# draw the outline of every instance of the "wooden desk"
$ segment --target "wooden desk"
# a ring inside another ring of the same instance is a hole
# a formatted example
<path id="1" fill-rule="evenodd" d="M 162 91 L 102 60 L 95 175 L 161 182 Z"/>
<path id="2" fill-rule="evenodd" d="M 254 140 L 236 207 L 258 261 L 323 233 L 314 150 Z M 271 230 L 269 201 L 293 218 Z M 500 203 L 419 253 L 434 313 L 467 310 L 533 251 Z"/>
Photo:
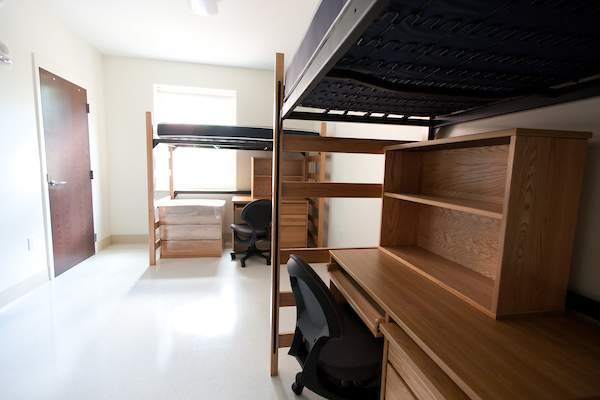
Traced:
<path id="1" fill-rule="evenodd" d="M 373 302 L 389 322 L 379 326 L 386 340 L 385 348 L 382 399 L 438 399 L 460 398 L 483 399 L 551 399 L 600 398 L 600 328 L 575 317 L 564 314 L 495 320 L 453 294 L 378 249 L 331 250 L 330 274 L 348 278 L 341 284 L 358 286 L 368 302 Z"/>
<path id="2" fill-rule="evenodd" d="M 307 247 L 308 199 L 283 199 L 281 222 L 281 248 L 303 248 Z M 232 196 L 233 218 L 234 223 L 242 223 L 241 216 L 241 212 L 245 205 L 257 199 L 247 196 Z M 234 251 L 243 251 L 249 246 L 234 242 L 236 241 L 232 238 Z"/>
<path id="3" fill-rule="evenodd" d="M 161 244 L 160 258 L 201 257 L 221 257 L 223 244 L 222 238 L 223 234 L 222 219 L 224 212 L 225 200 L 185 199 L 177 199 L 163 198 L 156 202 L 159 212 L 159 220 Z"/>

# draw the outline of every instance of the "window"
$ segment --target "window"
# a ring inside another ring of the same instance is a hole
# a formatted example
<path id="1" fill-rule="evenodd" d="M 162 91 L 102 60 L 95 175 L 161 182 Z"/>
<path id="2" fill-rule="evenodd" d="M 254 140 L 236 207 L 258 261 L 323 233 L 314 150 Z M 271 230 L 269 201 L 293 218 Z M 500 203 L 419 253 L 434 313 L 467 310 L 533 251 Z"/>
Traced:
<path id="1" fill-rule="evenodd" d="M 154 106 L 155 110 L 154 123 L 177 123 L 219 125 L 236 125 L 236 91 L 232 90 L 209 89 L 203 88 L 159 85 L 155 85 L 155 102 Z"/>
<path id="2" fill-rule="evenodd" d="M 236 190 L 236 179 L 235 150 L 205 149 L 180 147 L 173 154 L 174 186 L 178 190 Z"/>
<path id="3" fill-rule="evenodd" d="M 236 125 L 236 91 L 190 87 L 154 85 L 154 124 L 163 123 L 198 124 L 215 125 Z M 173 153 L 174 186 L 176 190 L 236 190 L 236 151 L 179 147 Z M 169 190 L 168 150 L 167 146 L 158 146 L 155 150 L 155 190 Z"/>

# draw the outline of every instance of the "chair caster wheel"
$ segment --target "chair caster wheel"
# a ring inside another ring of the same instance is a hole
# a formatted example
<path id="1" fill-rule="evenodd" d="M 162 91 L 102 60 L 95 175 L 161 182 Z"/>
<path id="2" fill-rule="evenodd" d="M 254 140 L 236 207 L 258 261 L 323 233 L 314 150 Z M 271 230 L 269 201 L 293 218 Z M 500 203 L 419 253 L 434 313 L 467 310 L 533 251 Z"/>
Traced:
<path id="1" fill-rule="evenodd" d="M 244 268 L 246 266 L 245 262 L 242 261 L 241 263 L 241 267 Z"/>
<path id="2" fill-rule="evenodd" d="M 271 265 L 271 261 L 269 260 L 267 260 L 266 263 L 266 265 Z"/>
<path id="3" fill-rule="evenodd" d="M 231 253 L 231 259 L 232 261 L 236 259 L 236 255 L 233 253 Z"/>
<path id="4" fill-rule="evenodd" d="M 295 382 L 292 385 L 292 391 L 297 395 L 301 395 L 301 394 L 303 390 L 304 386 L 300 385 Z"/>

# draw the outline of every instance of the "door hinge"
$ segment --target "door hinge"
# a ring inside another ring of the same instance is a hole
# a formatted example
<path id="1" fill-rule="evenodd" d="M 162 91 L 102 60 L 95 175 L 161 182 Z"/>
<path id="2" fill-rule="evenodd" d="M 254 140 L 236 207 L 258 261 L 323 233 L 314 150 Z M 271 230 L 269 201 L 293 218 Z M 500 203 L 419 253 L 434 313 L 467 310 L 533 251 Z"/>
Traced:
<path id="1" fill-rule="evenodd" d="M 90 112 L 90 105 L 88 102 L 86 105 L 86 110 L 89 115 Z"/>
<path id="2" fill-rule="evenodd" d="M 90 179 L 94 179 L 94 174 L 93 170 L 90 170 Z"/>
<path id="3" fill-rule="evenodd" d="M 97 235 L 95 232 L 93 235 L 93 242 L 96 243 L 97 241 Z"/>

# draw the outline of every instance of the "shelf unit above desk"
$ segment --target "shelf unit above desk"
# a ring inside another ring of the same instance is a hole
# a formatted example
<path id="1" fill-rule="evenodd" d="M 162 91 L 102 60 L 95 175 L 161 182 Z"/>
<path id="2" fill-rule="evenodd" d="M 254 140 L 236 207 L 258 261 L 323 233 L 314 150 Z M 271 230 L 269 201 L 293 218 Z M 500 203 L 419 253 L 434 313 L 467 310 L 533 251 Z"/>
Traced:
<path id="1" fill-rule="evenodd" d="M 388 147 L 386 153 L 381 239 L 380 249 L 495 318 L 511 315 L 562 311 L 564 306 L 587 141 L 591 134 L 575 132 L 511 129 L 496 132 Z"/>
<path id="2" fill-rule="evenodd" d="M 252 157 L 252 169 L 251 178 L 252 176 L 251 194 L 253 198 L 272 198 L 272 159 L 264 157 Z M 304 158 L 284 158 L 282 160 L 281 181 L 304 181 L 306 177 L 305 174 L 305 162 Z"/>

